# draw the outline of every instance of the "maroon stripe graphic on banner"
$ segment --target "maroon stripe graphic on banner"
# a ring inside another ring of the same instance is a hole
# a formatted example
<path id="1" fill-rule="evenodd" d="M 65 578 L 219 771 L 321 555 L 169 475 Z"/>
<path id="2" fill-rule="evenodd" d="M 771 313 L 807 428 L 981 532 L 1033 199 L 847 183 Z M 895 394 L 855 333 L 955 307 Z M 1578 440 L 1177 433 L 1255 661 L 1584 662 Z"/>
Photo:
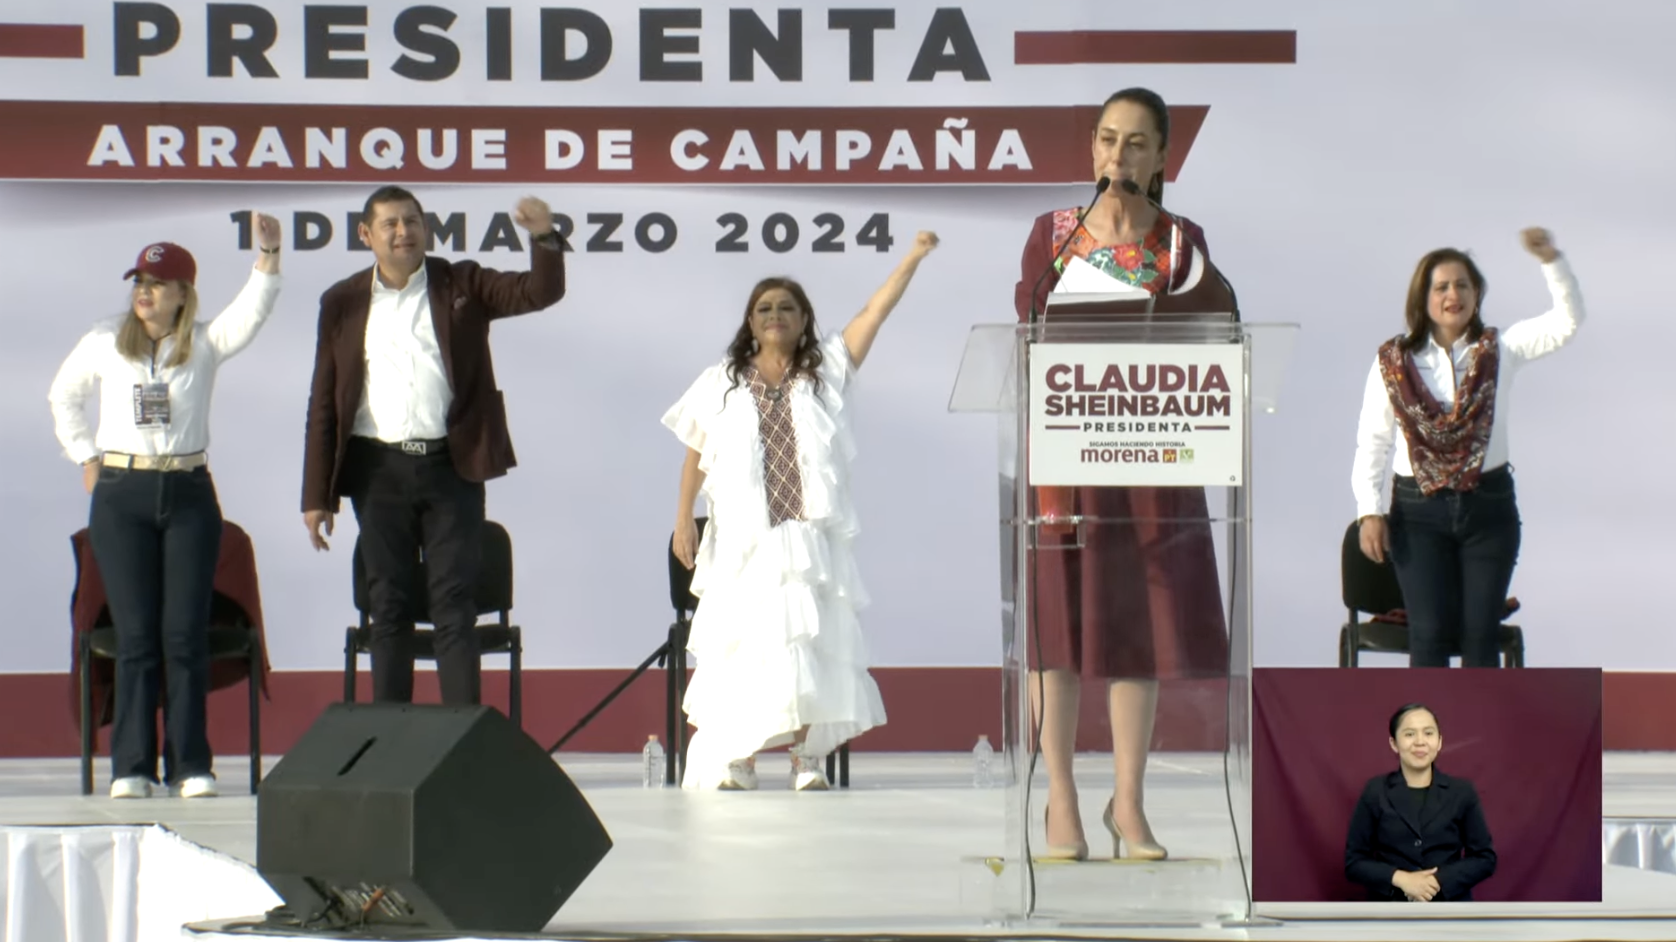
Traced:
<path id="1" fill-rule="evenodd" d="M 473 183 L 931 185 L 1080 183 L 1092 178 L 1089 142 L 1098 107 L 790 108 L 528 108 L 0 101 L 0 129 L 13 143 L 0 151 L 0 179 L 292 182 L 466 182 Z M 1167 179 L 1175 179 L 1209 110 L 1207 106 L 1172 106 L 1172 144 Z"/>
<path id="2" fill-rule="evenodd" d="M 79 25 L 0 24 L 0 58 L 39 58 L 84 59 L 84 29 Z"/>
<path id="3" fill-rule="evenodd" d="M 1021 65 L 1092 64 L 1296 64 L 1296 31 L 1261 31 L 1107 31 L 1015 32 L 1014 63 Z"/>

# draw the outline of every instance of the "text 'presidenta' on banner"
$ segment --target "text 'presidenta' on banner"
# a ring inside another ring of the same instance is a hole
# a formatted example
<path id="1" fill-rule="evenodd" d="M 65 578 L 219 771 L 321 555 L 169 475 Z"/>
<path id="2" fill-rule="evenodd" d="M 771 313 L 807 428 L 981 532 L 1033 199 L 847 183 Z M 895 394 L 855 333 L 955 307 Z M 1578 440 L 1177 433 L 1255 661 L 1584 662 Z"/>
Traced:
<path id="1" fill-rule="evenodd" d="M 0 179 L 196 182 L 598 184 L 1030 185 L 1090 182 L 1086 147 L 1101 99 L 1067 86 L 1065 70 L 1086 64 L 1293 64 L 1297 40 L 1292 30 L 1041 30 L 1026 8 L 960 7 L 724 9 L 712 0 L 677 9 L 617 3 L 517 9 L 476 0 L 450 5 L 260 5 L 60 0 L 40 13 L 58 22 L 0 23 L 0 127 L 11 145 L 0 151 Z M 1169 179 L 1175 179 L 1208 115 L 1209 104 L 1181 103 L 1170 108 Z"/>
<path id="2" fill-rule="evenodd" d="M 1043 344 L 1032 345 L 1030 358 L 1029 483 L 1034 486 L 1242 486 L 1245 412 L 1243 402 L 1244 346 L 1222 344 Z"/>

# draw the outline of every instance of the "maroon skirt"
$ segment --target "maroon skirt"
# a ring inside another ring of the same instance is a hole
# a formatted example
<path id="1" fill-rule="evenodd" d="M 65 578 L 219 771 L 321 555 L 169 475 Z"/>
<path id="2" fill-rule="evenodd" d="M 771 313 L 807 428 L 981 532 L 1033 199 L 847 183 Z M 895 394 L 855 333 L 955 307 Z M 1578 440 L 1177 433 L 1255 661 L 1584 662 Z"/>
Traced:
<path id="1" fill-rule="evenodd" d="M 1029 556 L 1027 615 L 1037 637 L 1022 638 L 1032 669 L 1070 670 L 1084 677 L 1110 679 L 1174 679 L 1224 677 L 1228 671 L 1229 648 L 1223 602 L 1205 490 L 1193 487 L 1075 488 L 1076 514 L 1123 521 L 1085 525 L 1083 547 L 1075 547 L 1076 535 L 1045 533 Z"/>

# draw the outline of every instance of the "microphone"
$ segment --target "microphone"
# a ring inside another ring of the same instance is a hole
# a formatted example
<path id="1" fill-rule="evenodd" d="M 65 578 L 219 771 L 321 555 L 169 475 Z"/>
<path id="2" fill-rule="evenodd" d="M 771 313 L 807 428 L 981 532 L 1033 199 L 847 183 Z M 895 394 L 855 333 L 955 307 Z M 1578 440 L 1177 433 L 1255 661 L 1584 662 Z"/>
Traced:
<path id="1" fill-rule="evenodd" d="M 1049 274 L 1053 272 L 1061 256 L 1078 231 L 1082 229 L 1085 218 L 1111 184 L 1111 178 L 1102 175 L 1097 182 L 1094 197 L 1078 216 L 1075 224 L 1062 242 L 1056 249 L 1052 258 L 1031 289 L 1031 306 L 1029 312 L 1029 323 L 1034 324 L 1042 312 L 1038 310 L 1036 298 L 1041 284 Z"/>
<path id="2" fill-rule="evenodd" d="M 1235 289 L 1218 268 L 1211 264 L 1207 252 L 1186 227 L 1181 226 L 1177 218 L 1149 195 L 1132 179 L 1125 178 L 1119 182 L 1119 186 L 1126 194 L 1141 196 L 1159 212 L 1168 217 L 1192 246 L 1204 259 L 1206 264 L 1213 271 L 1224 288 L 1228 291 L 1233 309 L 1232 313 L 1235 322 L 1239 323 L 1241 319 Z"/>

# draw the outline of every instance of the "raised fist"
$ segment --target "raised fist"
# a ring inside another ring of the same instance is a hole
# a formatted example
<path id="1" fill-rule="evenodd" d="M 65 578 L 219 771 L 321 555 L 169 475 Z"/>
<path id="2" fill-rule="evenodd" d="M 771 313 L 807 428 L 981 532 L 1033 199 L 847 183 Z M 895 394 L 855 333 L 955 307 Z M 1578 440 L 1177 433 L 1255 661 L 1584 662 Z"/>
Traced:
<path id="1" fill-rule="evenodd" d="M 547 203 L 533 196 L 526 196 L 520 200 L 514 210 L 513 221 L 533 235 L 542 235 L 552 231 L 552 213 Z"/>
<path id="2" fill-rule="evenodd" d="M 279 247 L 282 233 L 280 223 L 275 217 L 265 214 L 257 214 L 255 227 L 257 244 L 264 249 L 274 249 Z"/>
<path id="3" fill-rule="evenodd" d="M 1521 240 L 1526 249 L 1546 264 L 1557 258 L 1559 253 L 1554 247 L 1550 233 L 1545 229 L 1538 227 L 1524 229 L 1521 234 Z"/>

